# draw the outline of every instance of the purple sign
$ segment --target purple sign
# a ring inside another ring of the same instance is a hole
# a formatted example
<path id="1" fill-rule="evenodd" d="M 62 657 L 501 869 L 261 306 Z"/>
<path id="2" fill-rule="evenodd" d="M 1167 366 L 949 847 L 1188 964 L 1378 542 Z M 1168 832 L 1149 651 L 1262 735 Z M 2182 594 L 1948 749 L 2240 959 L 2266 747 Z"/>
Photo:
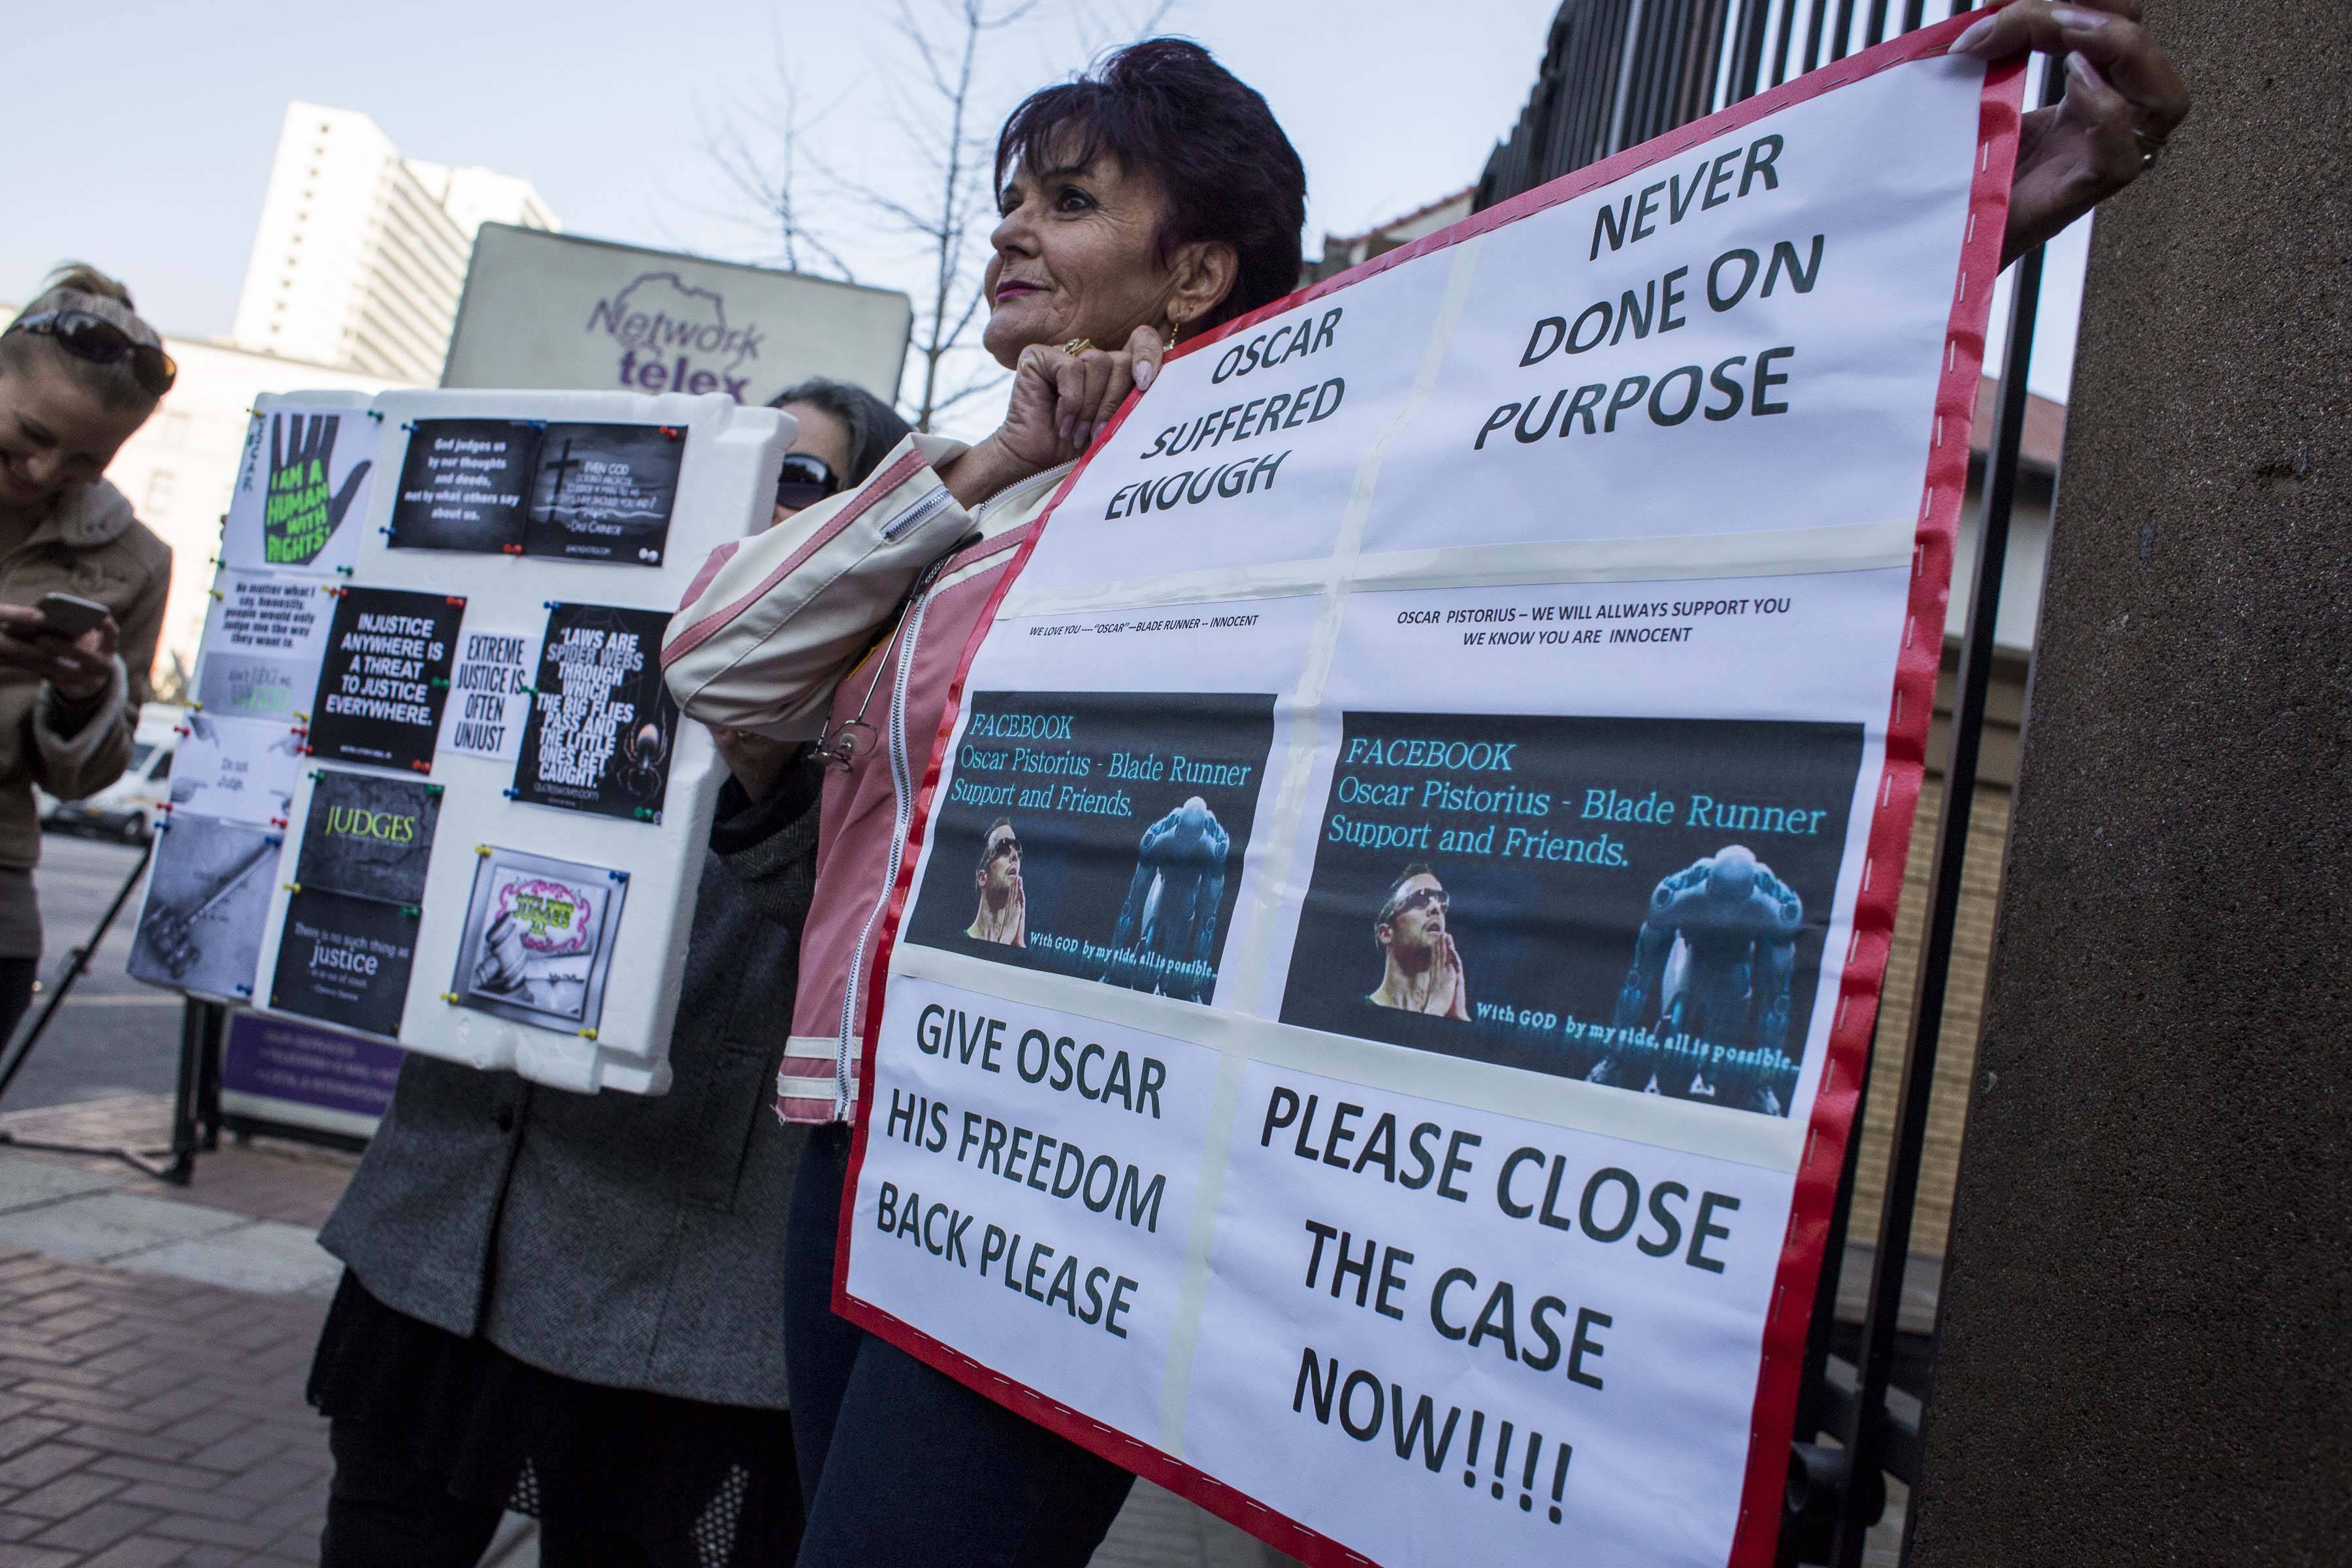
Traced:
<path id="1" fill-rule="evenodd" d="M 224 1107 L 233 1113 L 248 1113 L 284 1122 L 365 1136 L 389 1106 L 404 1052 L 390 1045 L 293 1021 L 240 1011 L 232 1016 L 222 1064 Z"/>

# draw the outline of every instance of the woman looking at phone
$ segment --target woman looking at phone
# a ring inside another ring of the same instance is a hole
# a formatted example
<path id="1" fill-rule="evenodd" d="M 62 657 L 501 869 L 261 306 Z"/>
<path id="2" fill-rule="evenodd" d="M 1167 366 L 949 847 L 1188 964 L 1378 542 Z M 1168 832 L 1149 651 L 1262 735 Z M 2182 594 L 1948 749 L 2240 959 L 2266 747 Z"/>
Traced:
<path id="1" fill-rule="evenodd" d="M 172 551 L 134 516 L 130 501 L 101 476 L 122 445 L 152 416 L 177 373 L 156 331 L 137 314 L 125 287 L 89 267 L 70 263 L 51 275 L 40 295 L 0 333 L 0 1041 L 5 1041 L 30 998 L 42 942 L 32 875 L 41 849 L 33 786 L 65 799 L 83 798 L 114 782 L 130 762 L 138 710 L 151 694 L 148 682 L 170 580 Z"/>

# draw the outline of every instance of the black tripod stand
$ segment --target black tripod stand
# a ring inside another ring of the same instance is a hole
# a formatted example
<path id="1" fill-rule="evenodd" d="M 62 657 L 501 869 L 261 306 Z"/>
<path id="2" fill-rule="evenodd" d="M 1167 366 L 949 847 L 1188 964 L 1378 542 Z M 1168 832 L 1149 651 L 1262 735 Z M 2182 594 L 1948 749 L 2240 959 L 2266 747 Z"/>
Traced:
<path id="1" fill-rule="evenodd" d="M 31 1139 L 0 1129 L 0 1145 L 119 1159 L 151 1175 L 185 1186 L 191 1180 L 198 1141 L 198 1099 L 205 1062 L 218 1059 L 219 1008 L 191 997 L 183 1016 L 180 1069 L 170 1144 L 161 1148 L 99 1147 Z M 140 856 L 86 942 L 70 950 L 66 965 L 40 1008 L 21 1030 L 5 1067 L 0 1068 L 0 1102 L 5 1096 L 70 990 L 82 974 L 148 868 L 153 855 L 154 837 L 151 834 Z"/>

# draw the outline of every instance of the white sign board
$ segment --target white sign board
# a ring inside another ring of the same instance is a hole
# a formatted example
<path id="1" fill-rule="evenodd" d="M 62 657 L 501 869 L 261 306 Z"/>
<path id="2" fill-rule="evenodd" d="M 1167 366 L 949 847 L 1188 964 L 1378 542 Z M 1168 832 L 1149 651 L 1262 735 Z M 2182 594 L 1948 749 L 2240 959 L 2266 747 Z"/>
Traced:
<path id="1" fill-rule="evenodd" d="M 478 230 L 442 381 L 444 387 L 547 387 L 696 395 L 717 393 L 751 405 L 763 404 L 789 384 L 816 375 L 844 380 L 891 402 L 898 384 L 913 317 L 907 295 L 803 275 L 493 224 Z"/>
<path id="2" fill-rule="evenodd" d="M 275 547 L 278 511 L 265 509 L 218 576 L 167 826 L 131 962 L 140 978 L 573 1090 L 664 1091 L 667 1052 L 711 812 L 724 772 L 707 731 L 682 719 L 659 680 L 658 637 L 694 573 L 713 549 L 766 524 L 791 416 L 713 395 L 445 391 L 264 398 L 248 445 L 286 474 L 287 514 L 309 552 Z"/>
<path id="3" fill-rule="evenodd" d="M 1927 727 L 1976 388 L 2019 122 L 2019 76 L 1944 56 L 1953 26 L 1880 47 L 1534 193 L 1189 345 L 1096 447 L 1008 577 L 940 742 L 874 1005 L 837 1310 L 1012 1407 L 1207 1505 L 1310 1563 L 1767 1564 L 1772 1557 L 1808 1310 L 1885 961 Z"/>

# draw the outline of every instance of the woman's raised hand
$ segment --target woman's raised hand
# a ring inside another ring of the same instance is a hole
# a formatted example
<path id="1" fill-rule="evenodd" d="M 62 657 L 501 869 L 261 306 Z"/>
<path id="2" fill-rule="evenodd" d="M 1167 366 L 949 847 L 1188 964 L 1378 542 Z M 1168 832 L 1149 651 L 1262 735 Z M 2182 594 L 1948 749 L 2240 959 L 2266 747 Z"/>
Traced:
<path id="1" fill-rule="evenodd" d="M 2048 238 L 2139 175 L 2189 110 L 2189 95 L 2178 71 L 2140 22 L 2140 0 L 2078 0 L 2071 5 L 2044 0 L 1992 0 L 1999 7 L 1957 39 L 1953 50 L 1993 60 L 2028 48 L 2064 56 L 2067 82 L 2060 103 L 2024 115 L 2001 257 L 2004 264 Z"/>
<path id="2" fill-rule="evenodd" d="M 1156 329 L 1141 325 L 1118 349 L 1033 344 L 1020 353 L 1004 420 L 999 429 L 953 464 L 941 477 L 960 502 L 971 508 L 1008 485 L 1082 456 L 1132 390 L 1149 390 L 1167 350 Z"/>

